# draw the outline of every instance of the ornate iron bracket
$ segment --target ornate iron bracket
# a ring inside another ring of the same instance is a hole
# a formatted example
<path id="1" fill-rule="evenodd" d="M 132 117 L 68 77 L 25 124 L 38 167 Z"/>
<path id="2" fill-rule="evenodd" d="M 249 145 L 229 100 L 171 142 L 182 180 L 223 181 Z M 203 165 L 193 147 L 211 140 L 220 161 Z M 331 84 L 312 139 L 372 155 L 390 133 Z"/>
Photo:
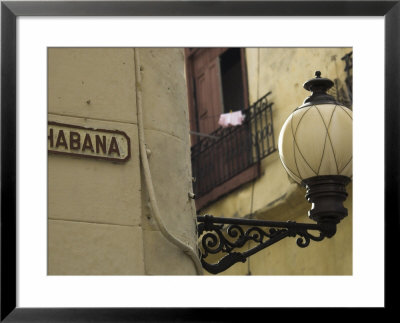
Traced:
<path id="1" fill-rule="evenodd" d="M 227 269 L 238 262 L 245 262 L 248 257 L 269 246 L 287 237 L 294 237 L 298 236 L 297 243 L 299 247 L 304 248 L 309 245 L 311 240 L 316 241 L 320 241 L 327 237 L 331 237 L 336 230 L 336 225 L 314 224 L 290 222 L 279 222 L 248 219 L 226 218 L 220 218 L 207 215 L 197 217 L 198 225 L 198 236 L 201 241 L 200 247 L 201 251 L 201 261 L 204 269 L 213 274 L 217 274 Z M 205 259 L 209 256 L 215 255 L 220 253 L 225 254 L 216 264 L 208 263 Z M 243 252 L 234 251 L 243 247 L 249 241 L 255 242 L 256 246 Z M 308 231 L 318 231 L 317 235 L 310 234 Z"/>

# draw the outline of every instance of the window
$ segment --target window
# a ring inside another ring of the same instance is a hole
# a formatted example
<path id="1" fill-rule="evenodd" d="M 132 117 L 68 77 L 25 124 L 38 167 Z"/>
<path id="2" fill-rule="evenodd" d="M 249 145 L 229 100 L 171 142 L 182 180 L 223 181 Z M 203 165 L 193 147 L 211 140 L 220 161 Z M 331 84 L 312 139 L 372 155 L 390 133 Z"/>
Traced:
<path id="1" fill-rule="evenodd" d="M 272 122 L 272 104 L 267 99 L 268 93 L 250 107 L 248 103 L 247 77 L 244 54 L 244 49 L 238 48 L 207 48 L 195 49 L 186 49 L 186 63 L 192 148 L 191 147 L 192 167 L 192 173 L 195 178 L 194 189 L 196 196 L 196 206 L 198 210 L 215 200 L 244 184 L 260 176 L 259 159 L 275 151 Z M 244 123 L 240 126 L 222 128 L 217 124 L 221 114 L 240 110 L 245 114 L 246 118 Z"/>
<path id="2" fill-rule="evenodd" d="M 245 64 L 244 49 L 240 48 L 192 48 L 186 50 L 186 61 L 189 103 L 191 126 L 192 133 L 195 132 L 203 134 L 209 134 L 219 127 L 218 122 L 221 113 L 240 110 L 248 108 L 247 76 Z M 192 135 L 192 145 L 200 140 L 202 136 L 196 135 Z"/>

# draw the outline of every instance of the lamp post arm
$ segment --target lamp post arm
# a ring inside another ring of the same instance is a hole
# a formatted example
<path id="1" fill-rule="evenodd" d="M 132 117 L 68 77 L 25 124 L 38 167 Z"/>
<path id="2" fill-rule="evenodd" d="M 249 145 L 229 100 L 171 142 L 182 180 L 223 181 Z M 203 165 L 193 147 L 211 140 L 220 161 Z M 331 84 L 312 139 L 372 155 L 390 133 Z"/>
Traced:
<path id="1" fill-rule="evenodd" d="M 286 222 L 280 222 L 249 219 L 227 218 L 214 217 L 209 215 L 197 217 L 198 236 L 200 241 L 201 261 L 204 269 L 213 274 L 217 274 L 227 269 L 237 262 L 245 262 L 247 258 L 261 250 L 287 237 L 294 237 L 298 236 L 297 245 L 303 248 L 308 246 L 311 240 L 316 241 L 320 241 L 327 237 L 331 237 L 336 230 L 336 225 L 329 225 L 306 223 L 298 223 L 290 221 Z M 254 242 L 256 246 L 242 252 L 240 250 L 247 242 Z M 215 263 L 211 263 L 205 260 L 208 258 L 214 260 L 219 257 Z M 317 235 L 312 234 L 308 231 L 318 231 Z"/>

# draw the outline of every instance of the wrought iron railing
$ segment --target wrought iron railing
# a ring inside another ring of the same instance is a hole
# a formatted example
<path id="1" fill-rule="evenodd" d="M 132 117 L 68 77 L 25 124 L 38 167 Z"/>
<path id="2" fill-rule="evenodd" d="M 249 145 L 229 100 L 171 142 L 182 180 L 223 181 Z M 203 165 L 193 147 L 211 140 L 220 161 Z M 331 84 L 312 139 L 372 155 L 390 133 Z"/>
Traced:
<path id="1" fill-rule="evenodd" d="M 242 111 L 245 115 L 245 120 L 243 124 L 238 126 L 223 128 L 221 127 L 202 139 L 191 148 L 192 172 L 195 179 L 193 187 L 196 198 L 203 196 L 217 186 L 222 184 L 245 170 L 276 150 L 273 127 L 272 116 L 272 103 L 268 101 L 269 92 L 258 100 L 252 106 Z"/>
<path id="2" fill-rule="evenodd" d="M 273 103 L 268 101 L 268 96 L 272 93 L 269 92 L 255 102 L 249 109 L 245 110 L 246 115 L 246 119 L 250 124 L 251 131 L 252 135 L 253 147 L 253 155 L 256 160 L 257 161 L 267 156 L 276 151 L 274 134 L 272 112 L 272 107 Z"/>
<path id="3" fill-rule="evenodd" d="M 345 81 L 347 88 L 348 94 L 350 102 L 350 104 L 352 104 L 353 88 L 352 76 L 353 74 L 353 53 L 352 51 L 350 52 L 341 58 L 345 63 L 345 67 L 344 71 L 347 73 Z"/>

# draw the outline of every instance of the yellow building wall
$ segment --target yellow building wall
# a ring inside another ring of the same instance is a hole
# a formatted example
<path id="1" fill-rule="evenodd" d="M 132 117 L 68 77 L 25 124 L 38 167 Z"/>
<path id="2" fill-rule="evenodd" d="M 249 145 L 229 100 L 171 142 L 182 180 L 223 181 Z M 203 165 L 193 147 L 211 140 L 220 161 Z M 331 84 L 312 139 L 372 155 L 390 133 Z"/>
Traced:
<path id="1" fill-rule="evenodd" d="M 48 275 L 189 275 L 196 274 L 194 263 L 184 252 L 166 239 L 154 218 L 140 160 L 137 107 L 137 92 L 140 87 L 142 96 L 144 132 L 150 167 L 155 193 L 163 222 L 170 233 L 193 249 L 196 249 L 195 208 L 193 200 L 188 197 L 192 185 L 187 103 L 183 49 L 165 48 L 49 48 L 48 53 L 48 121 L 96 129 L 116 130 L 125 132 L 130 139 L 131 158 L 125 163 L 81 157 L 49 154 L 48 161 Z M 139 53 L 141 82 L 135 76 L 135 57 Z"/>
<path id="2" fill-rule="evenodd" d="M 303 83 L 314 77 L 315 70 L 321 71 L 323 77 L 327 77 L 343 86 L 346 75 L 344 71 L 345 65 L 341 58 L 352 50 L 351 48 L 247 48 L 246 53 L 250 104 L 271 90 L 269 101 L 274 103 L 272 107 L 275 144 L 277 146 L 280 129 L 287 118 L 311 93 L 303 88 Z M 309 246 L 303 249 L 296 245 L 296 238 L 287 238 L 250 257 L 246 263 L 237 263 L 221 275 L 351 275 L 352 271 L 352 183 L 346 187 L 349 195 L 344 205 L 350 214 L 339 224 L 335 237 L 319 242 L 311 242 Z M 314 222 L 306 215 L 311 206 L 305 199 L 305 190 L 289 178 L 280 161 L 278 151 L 261 160 L 261 177 L 253 182 L 243 186 L 202 210 L 201 214 L 210 214 L 220 217 L 243 217 L 252 213 L 254 218 L 277 221 Z"/>

